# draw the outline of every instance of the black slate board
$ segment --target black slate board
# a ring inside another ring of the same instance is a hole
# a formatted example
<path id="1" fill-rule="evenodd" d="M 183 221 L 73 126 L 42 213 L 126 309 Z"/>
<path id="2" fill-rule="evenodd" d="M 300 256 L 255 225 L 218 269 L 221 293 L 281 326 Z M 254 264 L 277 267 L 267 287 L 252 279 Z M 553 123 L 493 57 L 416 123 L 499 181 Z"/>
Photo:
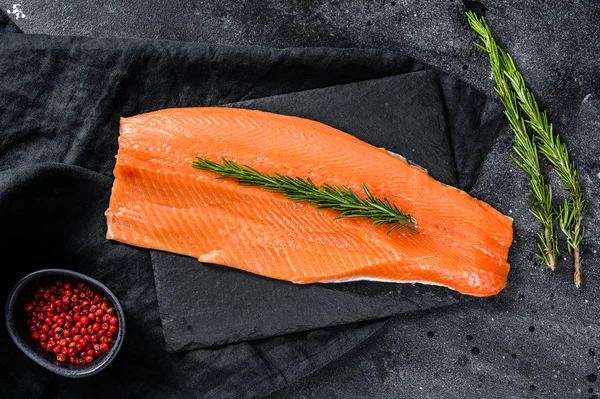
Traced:
<path id="1" fill-rule="evenodd" d="M 128 337 L 119 357 L 107 371 L 80 384 L 75 381 L 60 381 L 45 371 L 31 366 L 27 359 L 11 344 L 3 327 L 0 342 L 13 365 L 0 383 L 4 398 L 19 395 L 35 396 L 43 390 L 49 398 L 59 392 L 77 397 L 110 396 L 170 397 L 174 396 L 249 397 L 265 394 L 318 368 L 351 349 L 381 327 L 382 321 L 363 322 L 176 354 L 167 354 L 159 316 L 149 251 L 105 240 L 105 221 L 103 213 L 108 204 L 119 117 L 166 107 L 220 104 L 423 70 L 426 66 L 399 54 L 371 51 L 324 49 L 295 49 L 281 50 L 257 48 L 216 47 L 187 43 L 0 34 L 0 87 L 0 124 L 3 128 L 0 152 L 0 218 L 3 228 L 0 238 L 0 248 L 7 259 L 18 257 L 20 266 L 10 268 L 0 283 L 1 292 L 6 294 L 17 279 L 30 271 L 45 267 L 63 267 L 87 273 L 107 284 L 121 300 L 127 313 Z M 480 135 L 482 114 L 469 114 L 462 122 L 476 135 Z M 447 126 L 460 126 L 453 113 L 446 113 Z M 469 101 L 485 102 L 486 97 L 474 92 Z M 442 100 L 453 92 L 441 83 Z M 454 87 L 471 90 L 454 81 Z M 443 108 L 453 106 L 445 101 Z"/>
<path id="2" fill-rule="evenodd" d="M 267 278 L 224 267 L 201 263 L 191 258 L 152 250 L 151 257 L 154 268 L 159 305 L 167 349 L 172 352 L 266 337 L 406 313 L 454 304 L 463 299 L 460 295 L 442 287 L 418 285 L 368 282 L 299 285 Z M 401 75 L 245 101 L 229 105 L 310 118 L 343 130 L 367 142 L 405 156 L 414 162 L 428 169 L 430 174 L 446 184 L 457 184 L 452 149 L 445 125 L 439 84 L 433 71 L 420 71 Z"/>
<path id="3" fill-rule="evenodd" d="M 316 284 L 301 286 L 207 264 L 200 264 L 197 260 L 152 250 L 157 291 L 167 350 L 174 352 L 290 333 L 335 325 L 408 313 L 454 304 L 468 299 L 447 289 L 433 286 L 362 282 L 339 284 Z M 442 75 L 432 70 L 424 70 L 390 77 L 285 94 L 238 102 L 227 106 L 255 109 L 314 119 L 340 129 L 376 146 L 383 147 L 406 158 L 429 171 L 433 177 L 447 184 L 458 186 L 460 176 L 464 186 L 475 180 L 476 167 L 480 164 L 496 128 L 498 108 L 495 104 L 483 101 L 478 108 L 469 101 L 482 98 L 474 91 L 470 100 L 444 102 L 444 96 L 459 96 L 470 89 Z M 449 117 L 448 110 L 462 109 Z"/>

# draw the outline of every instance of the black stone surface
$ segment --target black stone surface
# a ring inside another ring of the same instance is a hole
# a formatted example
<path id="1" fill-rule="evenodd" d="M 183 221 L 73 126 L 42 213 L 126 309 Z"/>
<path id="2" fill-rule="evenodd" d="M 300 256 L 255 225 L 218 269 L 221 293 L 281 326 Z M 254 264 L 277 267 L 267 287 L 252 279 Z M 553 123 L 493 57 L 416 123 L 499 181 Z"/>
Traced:
<path id="1" fill-rule="evenodd" d="M 489 301 L 421 314 L 389 322 L 382 332 L 353 352 L 270 397 L 274 398 L 440 398 L 548 398 L 596 398 L 600 347 L 599 304 L 600 230 L 598 226 L 600 170 L 599 148 L 600 122 L 600 3 L 593 1 L 498 1 L 485 2 L 487 19 L 500 43 L 509 51 L 541 104 L 574 155 L 589 202 L 586 220 L 586 237 L 583 242 L 584 284 L 580 290 L 573 288 L 571 259 L 565 250 L 556 273 L 541 269 L 534 255 L 536 226 L 523 201 L 527 180 L 509 159 L 513 136 L 505 124 L 496 139 L 472 193 L 514 217 L 516 235 L 510 258 L 512 269 L 506 291 Z M 397 1 L 294 2 L 290 0 L 218 2 L 148 1 L 144 5 L 113 1 L 48 2 L 39 0 L 22 4 L 26 18 L 14 21 L 28 33 L 69 34 L 146 37 L 216 43 L 280 46 L 331 46 L 387 49 L 402 52 L 436 66 L 493 95 L 493 87 L 486 55 L 471 45 L 475 37 L 466 23 L 462 1 Z M 6 10 L 13 6 L 4 2 Z"/>

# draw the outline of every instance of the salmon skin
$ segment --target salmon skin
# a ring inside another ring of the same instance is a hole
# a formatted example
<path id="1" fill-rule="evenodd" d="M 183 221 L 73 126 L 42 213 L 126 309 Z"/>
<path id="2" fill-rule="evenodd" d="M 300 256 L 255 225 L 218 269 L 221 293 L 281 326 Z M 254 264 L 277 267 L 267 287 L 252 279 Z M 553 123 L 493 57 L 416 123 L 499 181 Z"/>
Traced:
<path id="1" fill-rule="evenodd" d="M 195 257 L 200 261 L 228 266 L 264 276 L 300 284 L 370 280 L 404 283 L 410 282 L 441 285 L 467 295 L 488 296 L 497 294 L 505 287 L 509 268 L 507 260 L 512 238 L 512 220 L 489 205 L 454 187 L 442 184 L 417 166 L 332 127 L 312 120 L 253 110 L 215 107 L 198 107 L 161 110 L 121 119 L 113 187 L 107 212 L 107 238 L 127 244 Z M 364 193 L 361 186 L 364 182 L 375 197 L 386 198 L 417 219 L 419 235 L 406 229 L 388 234 L 385 226 L 373 227 L 372 222 L 364 218 L 334 219 L 338 213 L 291 201 L 282 194 L 269 192 L 263 188 L 240 186 L 234 179 L 215 179 L 216 174 L 191 167 L 196 156 L 216 161 L 223 158 L 251 166 L 261 172 L 309 178 L 317 185 L 347 186 L 358 193 Z"/>

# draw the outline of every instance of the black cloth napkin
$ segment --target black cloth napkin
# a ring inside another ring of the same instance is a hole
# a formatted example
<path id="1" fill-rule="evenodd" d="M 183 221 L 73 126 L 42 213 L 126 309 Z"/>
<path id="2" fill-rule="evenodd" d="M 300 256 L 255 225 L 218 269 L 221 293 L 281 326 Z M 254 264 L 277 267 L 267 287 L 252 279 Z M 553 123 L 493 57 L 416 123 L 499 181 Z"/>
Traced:
<path id="1" fill-rule="evenodd" d="M 161 41 L 41 36 L 8 33 L 0 34 L 0 204 L 0 243 L 7 275 L 0 281 L 0 291 L 4 297 L 19 277 L 39 268 L 61 267 L 80 271 L 102 280 L 122 300 L 127 316 L 127 338 L 118 359 L 105 372 L 82 381 L 61 379 L 33 364 L 11 343 L 2 325 L 0 340 L 3 365 L 10 362 L 9 371 L 0 377 L 0 397 L 35 397 L 43 392 L 44 397 L 254 397 L 266 394 L 313 371 L 356 346 L 380 328 L 384 320 L 361 322 L 173 354 L 166 352 L 170 341 L 187 350 L 199 344 L 196 335 L 179 338 L 161 325 L 171 314 L 156 300 L 172 289 L 155 271 L 179 270 L 179 263 L 190 259 L 106 241 L 105 211 L 110 193 L 119 117 L 169 107 L 225 104 L 425 70 L 430 70 L 439 86 L 440 108 L 454 167 L 445 159 L 447 182 L 468 189 L 495 131 L 499 113 L 495 103 L 449 76 L 440 74 L 419 62 L 395 53 L 362 50 L 238 48 Z M 362 295 L 372 300 L 389 300 L 374 285 L 338 286 L 339 295 Z M 439 298 L 430 294 L 430 306 L 438 305 L 451 297 L 445 290 Z M 214 265 L 214 275 L 243 275 Z M 196 270 L 207 268 L 194 260 Z"/>

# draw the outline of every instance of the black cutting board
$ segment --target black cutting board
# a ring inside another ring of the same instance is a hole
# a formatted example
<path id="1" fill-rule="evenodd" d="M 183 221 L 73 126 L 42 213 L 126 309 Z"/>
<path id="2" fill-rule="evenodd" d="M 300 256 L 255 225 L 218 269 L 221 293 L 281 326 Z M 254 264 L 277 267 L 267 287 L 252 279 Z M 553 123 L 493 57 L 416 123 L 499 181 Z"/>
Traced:
<path id="1" fill-rule="evenodd" d="M 442 287 L 421 285 L 368 282 L 299 285 L 267 278 L 222 266 L 200 263 L 195 259 L 153 250 L 151 257 L 153 263 L 160 311 L 168 350 L 177 351 L 254 339 L 418 311 L 457 303 L 462 296 Z M 385 148 L 406 158 L 427 169 L 433 177 L 447 184 L 457 185 L 453 154 L 443 115 L 441 93 L 435 73 L 431 71 L 420 71 L 401 75 L 274 96 L 235 103 L 227 106 L 255 109 L 314 119 L 340 129 L 376 146 Z"/>

